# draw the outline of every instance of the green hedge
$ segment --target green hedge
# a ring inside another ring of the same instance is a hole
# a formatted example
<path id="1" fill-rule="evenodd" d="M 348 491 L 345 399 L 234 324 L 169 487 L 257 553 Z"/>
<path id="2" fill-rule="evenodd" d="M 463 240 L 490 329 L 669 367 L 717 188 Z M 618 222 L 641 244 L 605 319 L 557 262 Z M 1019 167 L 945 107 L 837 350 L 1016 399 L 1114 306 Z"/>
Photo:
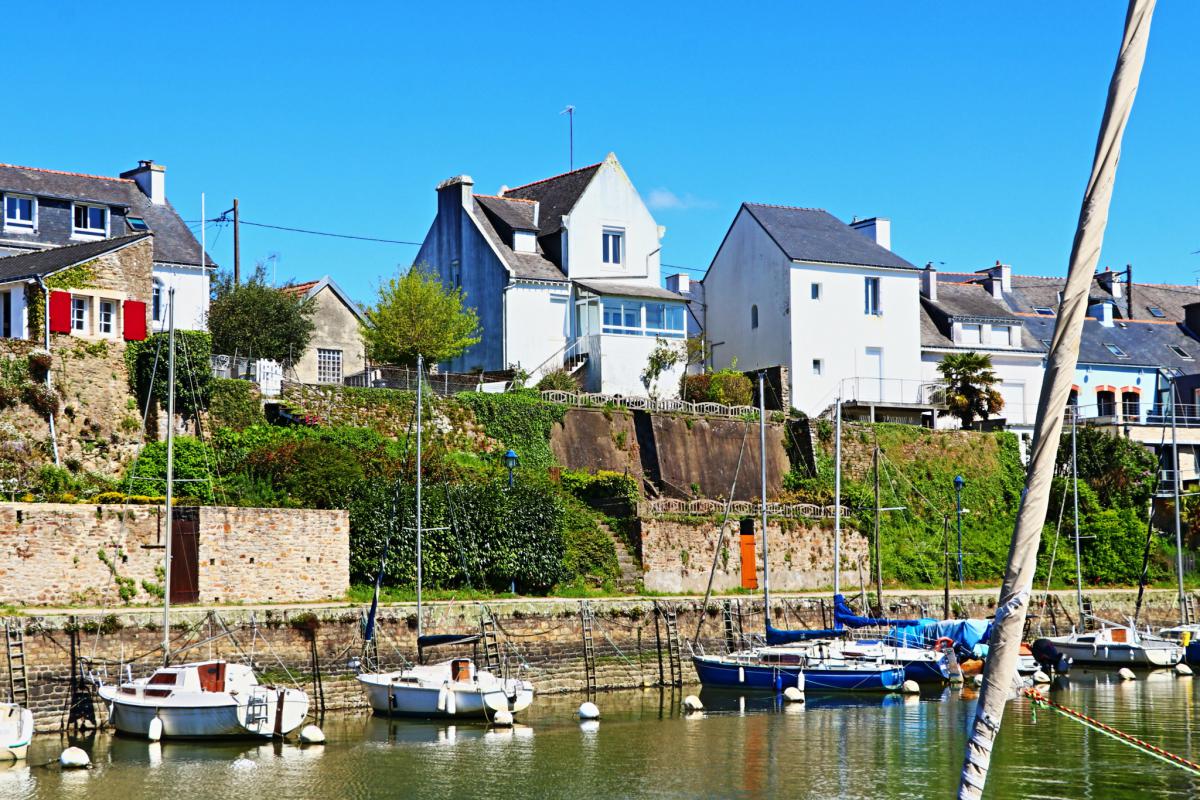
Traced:
<path id="1" fill-rule="evenodd" d="M 504 393 L 486 393 L 480 392 L 460 393 L 454 397 L 471 411 L 488 436 L 500 442 L 504 448 L 511 448 L 519 455 L 521 466 L 532 470 L 543 471 L 554 465 L 555 461 L 550 446 L 550 435 L 554 425 L 562 421 L 566 411 L 566 406 L 545 401 L 532 389 Z"/>
<path id="2" fill-rule="evenodd" d="M 573 495 L 591 507 L 611 517 L 636 517 L 640 494 L 638 481 L 629 475 L 612 471 L 601 470 L 593 474 L 580 471 L 564 470 L 561 475 L 562 486 Z"/>
<path id="3" fill-rule="evenodd" d="M 264 422 L 262 410 L 261 396 L 255 384 L 245 380 L 214 378 L 211 384 L 209 403 L 210 426 L 214 429 L 219 428 L 228 428 L 238 431 Z"/>

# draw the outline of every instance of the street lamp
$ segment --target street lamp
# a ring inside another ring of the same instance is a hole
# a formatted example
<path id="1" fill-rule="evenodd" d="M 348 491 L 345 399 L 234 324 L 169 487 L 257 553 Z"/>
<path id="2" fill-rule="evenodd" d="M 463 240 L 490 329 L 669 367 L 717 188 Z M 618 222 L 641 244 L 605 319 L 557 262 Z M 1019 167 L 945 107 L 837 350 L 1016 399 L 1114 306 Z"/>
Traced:
<path id="1" fill-rule="evenodd" d="M 965 480 L 961 475 L 957 475 L 954 479 L 956 498 L 957 531 L 958 539 L 958 579 L 961 587 L 963 580 L 963 562 L 962 539 L 962 517 L 963 513 L 961 492 L 965 484 Z"/>
<path id="2" fill-rule="evenodd" d="M 508 471 L 508 485 L 510 489 L 513 485 L 513 470 L 519 465 L 519 459 L 517 453 L 509 448 L 503 457 L 504 464 Z"/>

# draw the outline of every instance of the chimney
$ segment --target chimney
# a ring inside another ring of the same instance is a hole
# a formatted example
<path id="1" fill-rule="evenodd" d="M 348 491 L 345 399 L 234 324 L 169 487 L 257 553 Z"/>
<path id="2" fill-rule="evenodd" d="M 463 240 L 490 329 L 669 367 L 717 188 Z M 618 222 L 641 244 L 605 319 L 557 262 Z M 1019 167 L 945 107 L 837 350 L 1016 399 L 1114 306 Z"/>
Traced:
<path id="1" fill-rule="evenodd" d="M 681 273 L 676 273 L 666 277 L 665 281 L 667 289 L 676 293 L 687 296 L 690 292 L 690 278 L 687 274 Z"/>
<path id="2" fill-rule="evenodd" d="M 1110 267 L 1106 267 L 1104 271 L 1097 274 L 1096 279 L 1099 285 L 1115 299 L 1121 299 L 1123 296 L 1123 288 L 1122 283 L 1117 280 L 1118 273 L 1113 272 Z"/>
<path id="3" fill-rule="evenodd" d="M 850 227 L 866 236 L 880 246 L 886 249 L 891 250 L 891 226 L 890 219 L 886 218 L 873 217 L 868 219 L 851 221 Z"/>
<path id="4" fill-rule="evenodd" d="M 935 303 L 937 302 L 937 271 L 930 261 L 922 271 L 920 277 L 920 294 Z"/>
<path id="5" fill-rule="evenodd" d="M 985 287 L 993 298 L 1002 299 L 1004 292 L 1011 292 L 1012 287 L 1011 276 L 1011 266 L 1003 264 L 998 259 L 994 266 L 977 272 L 985 276 Z"/>
<path id="6" fill-rule="evenodd" d="M 1184 305 L 1185 325 L 1193 334 L 1200 333 L 1200 302 L 1195 302 Z"/>
<path id="7" fill-rule="evenodd" d="M 1109 301 L 1103 301 L 1089 306 L 1087 311 L 1088 315 L 1098 320 L 1103 327 L 1110 328 L 1114 326 L 1113 315 L 1113 303 Z"/>
<path id="8" fill-rule="evenodd" d="M 133 179 L 139 188 L 150 200 L 154 205 L 161 205 L 166 203 L 165 186 L 165 166 L 155 163 L 151 160 L 140 160 L 137 168 L 121 173 L 119 177 Z"/>
<path id="9" fill-rule="evenodd" d="M 439 207 L 444 199 L 454 201 L 461 207 L 465 207 L 473 195 L 473 180 L 470 175 L 463 174 L 443 180 L 436 188 L 439 196 Z"/>

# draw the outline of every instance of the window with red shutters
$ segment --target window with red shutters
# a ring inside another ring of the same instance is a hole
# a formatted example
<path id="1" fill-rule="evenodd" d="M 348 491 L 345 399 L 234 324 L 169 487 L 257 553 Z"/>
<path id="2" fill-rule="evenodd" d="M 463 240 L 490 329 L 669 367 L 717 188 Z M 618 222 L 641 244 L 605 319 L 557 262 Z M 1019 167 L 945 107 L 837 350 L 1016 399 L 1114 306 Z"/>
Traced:
<path id="1" fill-rule="evenodd" d="M 123 304 L 124 339 L 128 341 L 140 341 L 147 339 L 146 303 L 127 299 Z"/>
<path id="2" fill-rule="evenodd" d="M 49 324 L 51 333 L 71 333 L 71 297 L 68 292 L 60 291 L 52 291 L 50 295 L 49 311 L 50 317 Z"/>

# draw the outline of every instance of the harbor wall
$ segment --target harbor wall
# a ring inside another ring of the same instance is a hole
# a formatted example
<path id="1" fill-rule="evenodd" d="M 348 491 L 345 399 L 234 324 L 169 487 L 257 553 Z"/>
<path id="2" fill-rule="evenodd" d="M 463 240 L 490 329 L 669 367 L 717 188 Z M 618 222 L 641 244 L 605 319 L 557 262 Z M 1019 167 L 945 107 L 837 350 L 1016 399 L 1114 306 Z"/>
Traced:
<path id="1" fill-rule="evenodd" d="M 320 698 L 312 675 L 320 673 L 326 710 L 363 710 L 366 704 L 354 678 L 363 649 L 360 633 L 364 610 L 361 606 L 327 604 L 272 609 L 232 607 L 211 611 L 186 607 L 172 613 L 171 639 L 175 662 L 221 657 L 237 661 L 252 660 L 268 681 L 289 684 L 285 667 L 312 698 L 313 711 L 319 710 Z M 70 699 L 72 643 L 80 660 L 82 675 L 91 672 L 108 683 L 127 673 L 144 677 L 161 663 L 161 611 L 139 609 L 104 614 L 7 617 L 0 622 L 22 629 L 29 677 L 29 701 L 40 731 L 61 730 L 66 724 Z M 762 601 L 758 597 L 714 598 L 702 614 L 700 598 L 602 599 L 588 601 L 595 620 L 592 635 L 596 656 L 596 686 L 601 690 L 662 686 L 671 683 L 668 625 L 655 609 L 675 612 L 682 654 L 680 680 L 686 685 L 696 683 L 687 645 L 701 622 L 700 646 L 707 652 L 722 652 L 727 644 L 725 603 L 730 603 L 729 622 L 749 635 L 762 631 Z M 585 690 L 584 629 L 580 601 L 566 599 L 498 600 L 487 605 L 496 622 L 498 643 L 507 671 L 532 681 L 540 694 L 581 693 Z M 416 609 L 414 603 L 382 606 L 379 616 L 378 656 L 380 667 L 392 670 L 416 659 Z M 832 603 L 824 596 L 772 596 L 772 620 L 780 627 L 828 627 Z M 439 602 L 426 604 L 425 632 L 470 633 L 480 631 L 480 606 L 475 602 Z M 890 616 L 941 615 L 941 593 L 898 592 L 886 596 Z M 1088 592 L 1096 616 L 1119 620 L 1132 613 L 1135 591 Z M 1057 593 L 1054 619 L 1037 607 L 1032 637 L 1068 631 L 1072 621 L 1063 615 L 1074 605 L 1073 592 Z M 1140 619 L 1153 626 L 1174 623 L 1178 604 L 1171 590 L 1150 590 Z M 994 612 L 996 591 L 954 592 L 951 608 L 967 616 L 984 617 Z M 444 648 L 427 652 L 428 662 L 446 658 L 453 653 Z M 6 659 L 0 659 L 0 688 L 7 691 Z M 101 723 L 105 712 L 97 697 L 95 707 Z"/>
<path id="2" fill-rule="evenodd" d="M 162 601 L 165 506 L 0 503 L 0 604 L 47 605 L 154 603 Z M 345 596 L 349 582 L 349 522 L 346 510 L 317 510 L 205 507 L 175 510 L 198 521 L 197 573 L 200 603 L 312 602 Z"/>

